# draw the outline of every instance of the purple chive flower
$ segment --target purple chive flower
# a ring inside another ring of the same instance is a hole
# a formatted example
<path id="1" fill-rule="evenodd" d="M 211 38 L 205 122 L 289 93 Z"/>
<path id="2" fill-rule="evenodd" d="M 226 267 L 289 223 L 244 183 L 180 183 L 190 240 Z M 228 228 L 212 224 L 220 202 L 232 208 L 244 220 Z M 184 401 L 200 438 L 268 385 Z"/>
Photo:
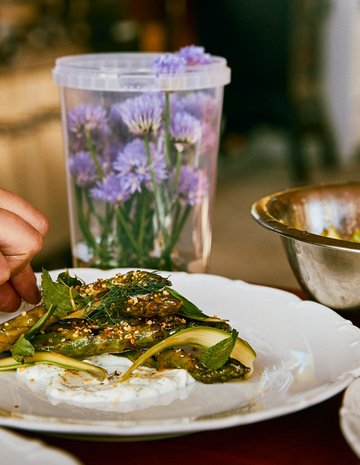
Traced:
<path id="1" fill-rule="evenodd" d="M 206 92 L 199 91 L 197 92 L 191 92 L 185 95 L 181 95 L 175 94 L 172 103 L 172 111 L 185 111 L 189 113 L 200 120 L 213 121 L 217 119 L 217 107 L 215 98 Z"/>
<path id="2" fill-rule="evenodd" d="M 94 186 L 94 185 L 98 179 L 98 175 L 95 164 L 89 152 L 81 151 L 72 156 L 69 160 L 69 169 L 70 173 L 74 178 L 77 185 L 83 188 L 88 188 Z"/>
<path id="3" fill-rule="evenodd" d="M 128 187 L 129 191 L 133 193 L 136 191 L 141 192 L 141 188 L 144 182 L 149 182 L 151 178 L 148 166 L 144 143 L 141 139 L 134 139 L 132 142 L 128 143 L 118 155 L 116 160 L 113 164 L 114 169 L 123 180 Z"/>
<path id="4" fill-rule="evenodd" d="M 151 156 L 152 160 L 150 168 L 153 172 L 155 180 L 159 183 L 164 180 L 168 178 L 168 174 L 166 165 L 165 152 L 165 140 L 164 135 L 161 134 L 158 139 L 157 144 L 150 144 Z M 148 189 L 152 190 L 151 186 L 147 185 Z"/>
<path id="5" fill-rule="evenodd" d="M 125 144 L 122 142 L 115 140 L 110 143 L 108 153 L 108 160 L 111 164 L 116 161 L 118 154 L 118 153 L 124 149 Z"/>
<path id="6" fill-rule="evenodd" d="M 186 112 L 177 112 L 173 117 L 171 123 L 171 135 L 173 139 L 176 143 L 189 144 L 194 144 L 198 141 L 201 136 L 201 126 L 199 120 L 194 117 Z"/>
<path id="7" fill-rule="evenodd" d="M 103 107 L 99 105 L 85 104 L 79 106 L 68 112 L 67 128 L 71 144 L 78 150 L 86 149 L 87 141 L 87 135 L 91 137 L 93 144 L 95 144 L 105 136 L 109 131 L 107 114 Z"/>
<path id="8" fill-rule="evenodd" d="M 180 172 L 178 191 L 179 195 L 183 198 L 188 205 L 193 206 L 201 203 L 206 195 L 208 191 L 208 183 L 206 175 L 204 171 L 199 169 L 197 170 L 189 166 L 183 166 Z"/>
<path id="9" fill-rule="evenodd" d="M 182 73 L 185 69 L 186 63 L 185 59 L 181 56 L 177 54 L 173 53 L 165 53 L 154 59 L 152 63 L 152 68 L 153 72 L 157 75 L 176 75 Z"/>
<path id="10" fill-rule="evenodd" d="M 205 53 L 204 47 L 192 45 L 181 48 L 178 53 L 180 57 L 181 57 L 185 60 L 187 65 L 203 65 L 211 63 L 211 56 L 207 53 Z"/>
<path id="11" fill-rule="evenodd" d="M 124 183 L 132 194 L 136 191 L 141 192 L 143 184 L 150 190 L 152 189 L 152 173 L 156 182 L 160 182 L 166 178 L 166 167 L 163 152 L 158 151 L 154 144 L 150 144 L 149 146 L 151 157 L 151 162 L 148 161 L 144 143 L 141 139 L 134 139 L 132 142 L 128 143 L 118 155 L 116 160 L 113 165 L 114 170 L 118 173 L 118 176 L 122 177 Z"/>
<path id="12" fill-rule="evenodd" d="M 122 103 L 115 103 L 110 107 L 109 112 L 109 118 L 110 122 L 112 122 L 116 124 L 122 123 L 123 121 L 120 110 L 121 104 Z"/>
<path id="13" fill-rule="evenodd" d="M 114 204 L 120 205 L 127 201 L 131 195 L 131 193 L 128 188 L 123 177 L 118 176 L 114 173 L 110 173 L 109 175 L 105 177 L 102 181 L 98 182 L 96 186 L 90 191 L 91 195 L 95 200 L 99 200 L 104 202 L 108 202 Z"/>
<path id="14" fill-rule="evenodd" d="M 118 104 L 116 110 L 132 134 L 139 135 L 147 134 L 151 132 L 156 133 L 159 129 L 161 125 L 163 112 L 163 99 L 158 93 L 149 93 L 126 100 L 124 103 Z"/>

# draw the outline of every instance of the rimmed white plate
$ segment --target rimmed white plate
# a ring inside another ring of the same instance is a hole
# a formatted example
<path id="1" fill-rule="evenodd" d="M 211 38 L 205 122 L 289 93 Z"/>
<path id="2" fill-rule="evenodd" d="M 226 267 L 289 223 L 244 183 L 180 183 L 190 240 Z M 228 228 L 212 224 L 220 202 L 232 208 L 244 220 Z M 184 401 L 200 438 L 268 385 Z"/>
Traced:
<path id="1" fill-rule="evenodd" d="M 56 448 L 48 446 L 39 440 L 25 438 L 20 435 L 10 431 L 0 428 L 0 446 L 1 454 L 0 463 L 8 465 L 77 465 L 81 465 L 80 462 L 69 454 Z"/>
<path id="2" fill-rule="evenodd" d="M 184 399 L 178 399 L 165 406 L 150 407 L 139 411 L 124 413 L 104 413 L 61 405 L 55 406 L 31 393 L 16 382 L 14 373 L 4 373 L 0 375 L 0 425 L 16 428 L 52 433 L 129 440 L 142 437 L 153 438 L 228 427 L 256 422 L 294 412 L 322 401 L 342 391 L 357 375 L 360 365 L 360 329 L 326 307 L 310 301 L 303 301 L 291 293 L 267 287 L 254 285 L 213 275 L 191 274 L 173 272 L 161 274 L 169 276 L 174 288 L 194 302 L 206 313 L 218 315 L 229 320 L 230 324 L 239 331 L 241 337 L 248 340 L 258 353 L 253 377 L 249 381 L 209 385 L 196 383 Z M 83 268 L 70 270 L 86 281 L 93 281 L 100 277 L 109 277 L 121 270 L 103 271 Z M 57 277 L 58 270 L 51 273 Z"/>
<path id="3" fill-rule="evenodd" d="M 355 379 L 346 390 L 344 396 L 342 406 L 340 410 L 340 426 L 343 434 L 346 440 L 356 455 L 360 458 L 360 379 Z"/>

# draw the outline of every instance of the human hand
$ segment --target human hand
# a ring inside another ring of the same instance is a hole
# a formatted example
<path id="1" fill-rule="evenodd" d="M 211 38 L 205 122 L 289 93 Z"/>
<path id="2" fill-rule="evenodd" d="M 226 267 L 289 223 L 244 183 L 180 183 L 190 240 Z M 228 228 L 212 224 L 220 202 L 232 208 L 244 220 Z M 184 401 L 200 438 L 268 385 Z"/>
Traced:
<path id="1" fill-rule="evenodd" d="M 31 259 L 40 251 L 43 245 L 43 238 L 48 229 L 48 220 L 42 213 L 23 199 L 8 191 L 0 189 L 0 311 L 11 312 L 19 308 L 22 300 L 32 304 L 38 303 L 40 299 L 40 293 L 36 283 L 36 278 L 30 264 Z"/>

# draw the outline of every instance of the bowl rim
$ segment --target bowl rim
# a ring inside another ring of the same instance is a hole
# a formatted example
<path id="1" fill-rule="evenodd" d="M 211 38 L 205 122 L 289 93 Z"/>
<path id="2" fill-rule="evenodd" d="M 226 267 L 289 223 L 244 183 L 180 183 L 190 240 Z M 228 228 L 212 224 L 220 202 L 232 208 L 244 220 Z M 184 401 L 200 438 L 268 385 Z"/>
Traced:
<path id="1" fill-rule="evenodd" d="M 317 189 L 332 189 L 347 188 L 352 186 L 356 186 L 360 188 L 360 182 L 354 181 L 344 181 L 340 182 L 325 182 L 303 186 L 294 187 L 271 193 L 260 198 L 252 204 L 250 212 L 255 221 L 267 229 L 277 233 L 284 237 L 304 242 L 322 247 L 359 252 L 360 254 L 360 243 L 341 239 L 337 239 L 328 237 L 298 229 L 285 224 L 274 217 L 270 212 L 268 206 L 274 199 L 283 197 L 295 192 L 309 191 Z"/>

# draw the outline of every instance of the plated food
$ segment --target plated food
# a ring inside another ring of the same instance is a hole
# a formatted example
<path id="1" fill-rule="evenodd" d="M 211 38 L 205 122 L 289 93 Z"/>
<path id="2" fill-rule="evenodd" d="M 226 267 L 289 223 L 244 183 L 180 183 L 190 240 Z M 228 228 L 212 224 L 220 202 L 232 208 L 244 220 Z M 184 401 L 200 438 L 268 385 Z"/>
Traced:
<path id="1" fill-rule="evenodd" d="M 124 403 L 138 403 L 139 399 L 160 397 L 185 388 L 195 382 L 210 384 L 249 379 L 253 373 L 256 354 L 248 342 L 240 338 L 237 331 L 219 316 L 209 316 L 173 288 L 170 280 L 157 273 L 139 270 L 119 273 L 107 279 L 101 278 L 89 284 L 67 272 L 60 273 L 55 281 L 45 269 L 42 274 L 42 304 L 0 325 L 0 371 L 17 370 L 17 379 L 33 391 L 46 396 L 53 403 L 64 402 L 84 407 L 106 410 L 122 409 Z"/>
<path id="2" fill-rule="evenodd" d="M 171 272 L 171 282 L 176 290 L 211 315 L 218 315 L 239 331 L 240 335 L 252 344 L 256 352 L 253 375 L 241 381 L 207 384 L 195 382 L 176 391 L 153 398 L 138 402 L 140 408 L 133 409 L 135 402 L 126 403 L 132 410 L 103 411 L 92 408 L 80 408 L 71 404 L 61 403 L 54 405 L 43 395 L 31 390 L 18 380 L 16 370 L 0 372 L 0 426 L 18 429 L 65 435 L 78 438 L 91 437 L 124 441 L 138 439 L 152 439 L 253 423 L 297 411 L 322 401 L 342 391 L 354 378 L 360 365 L 360 330 L 333 311 L 314 302 L 302 300 L 293 294 L 269 287 L 255 285 L 210 274 Z M 129 269 L 104 270 L 89 268 L 74 268 L 69 271 L 90 283 L 100 278 L 108 279 L 118 272 L 126 273 Z M 55 283 L 62 270 L 52 270 L 50 274 Z M 1 314 L 0 323 L 10 318 L 11 314 Z M 39 284 L 42 277 L 38 274 Z"/>

